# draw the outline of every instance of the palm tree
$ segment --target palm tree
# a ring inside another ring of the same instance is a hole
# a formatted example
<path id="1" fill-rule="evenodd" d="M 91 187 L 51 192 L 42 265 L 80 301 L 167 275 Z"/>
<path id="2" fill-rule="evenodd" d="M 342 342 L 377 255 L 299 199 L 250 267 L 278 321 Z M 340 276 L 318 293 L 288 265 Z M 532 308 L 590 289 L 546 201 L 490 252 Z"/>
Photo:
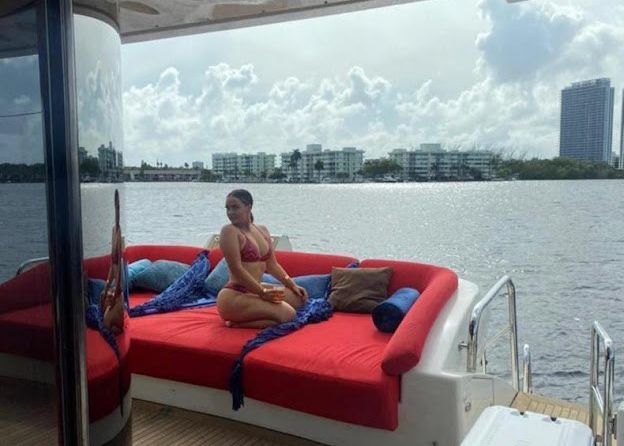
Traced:
<path id="1" fill-rule="evenodd" d="M 321 178 L 320 176 L 321 172 L 324 168 L 324 162 L 320 159 L 316 161 L 314 165 L 314 169 L 318 172 L 319 181 L 320 183 Z"/>
<path id="2" fill-rule="evenodd" d="M 301 153 L 299 149 L 295 149 L 292 154 L 291 153 L 289 167 L 294 170 L 297 169 L 299 161 L 300 161 L 302 157 Z"/>

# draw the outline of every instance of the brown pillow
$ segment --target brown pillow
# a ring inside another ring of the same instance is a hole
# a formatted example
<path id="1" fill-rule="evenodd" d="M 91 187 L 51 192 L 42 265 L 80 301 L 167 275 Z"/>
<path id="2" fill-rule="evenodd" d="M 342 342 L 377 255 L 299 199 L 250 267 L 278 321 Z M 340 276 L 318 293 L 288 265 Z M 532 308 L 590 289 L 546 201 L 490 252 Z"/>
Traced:
<path id="1" fill-rule="evenodd" d="M 344 268 L 332 267 L 331 280 L 331 292 L 328 299 L 334 310 L 338 311 L 358 313 L 371 313 L 374 307 L 387 298 L 387 289 L 392 273 L 392 269 L 388 267 L 376 268 Z"/>

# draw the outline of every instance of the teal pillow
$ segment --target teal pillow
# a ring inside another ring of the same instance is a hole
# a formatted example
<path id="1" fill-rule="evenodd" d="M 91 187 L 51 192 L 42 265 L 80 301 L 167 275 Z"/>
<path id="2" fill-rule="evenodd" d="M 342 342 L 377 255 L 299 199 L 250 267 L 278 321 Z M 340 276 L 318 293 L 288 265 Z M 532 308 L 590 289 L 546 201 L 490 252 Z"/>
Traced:
<path id="1" fill-rule="evenodd" d="M 142 259 L 131 263 L 127 265 L 128 272 L 127 277 L 127 281 L 130 292 L 136 287 L 135 282 L 136 277 L 142 272 L 146 270 L 152 263 L 149 259 Z"/>
<path id="2" fill-rule="evenodd" d="M 292 279 L 297 285 L 305 289 L 308 293 L 309 298 L 314 299 L 321 299 L 319 298 L 327 299 L 328 295 L 331 290 L 331 274 L 318 274 L 316 275 L 306 275 L 294 277 Z M 264 274 L 261 280 L 265 283 L 282 285 L 279 281 L 270 274 Z"/>
<path id="3" fill-rule="evenodd" d="M 189 265 L 175 261 L 167 260 L 159 260 L 152 263 L 146 268 L 135 276 L 133 282 L 135 287 L 149 290 L 160 293 L 167 288 L 188 270 Z"/>
<path id="4" fill-rule="evenodd" d="M 105 287 L 106 281 L 101 279 L 88 279 L 87 288 L 87 301 L 88 305 L 99 305 L 99 299 L 101 294 Z"/>
<path id="5" fill-rule="evenodd" d="M 208 275 L 204 283 L 206 288 L 210 294 L 217 295 L 219 292 L 228 281 L 229 279 L 229 271 L 227 263 L 224 257 Z"/>

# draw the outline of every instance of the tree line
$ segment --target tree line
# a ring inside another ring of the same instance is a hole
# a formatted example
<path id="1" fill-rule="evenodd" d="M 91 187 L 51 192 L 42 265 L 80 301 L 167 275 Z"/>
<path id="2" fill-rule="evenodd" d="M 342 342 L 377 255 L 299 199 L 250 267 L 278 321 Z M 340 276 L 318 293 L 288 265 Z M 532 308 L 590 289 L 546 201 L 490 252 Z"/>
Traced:
<path id="1" fill-rule="evenodd" d="M 587 179 L 624 179 L 624 170 L 619 170 L 603 162 L 580 161 L 560 158 L 548 159 L 510 159 L 504 160 L 498 157 L 492 167 L 494 176 L 501 179 L 538 180 Z M 0 182 L 6 183 L 35 182 L 45 182 L 45 167 L 44 163 L 24 164 L 1 163 L 0 168 Z M 402 173 L 402 169 L 400 165 L 390 159 L 372 159 L 364 162 L 362 169 L 359 173 L 365 178 L 374 180 L 382 178 L 387 175 L 398 175 Z M 100 173 L 100 168 L 96 157 L 86 157 L 80 165 L 80 180 L 96 180 Z M 470 168 L 467 177 L 445 178 L 434 176 L 433 180 L 473 179 L 477 180 L 481 179 L 480 173 Z M 286 174 L 280 168 L 276 168 L 271 174 L 261 176 L 274 180 L 282 180 L 286 178 Z M 199 181 L 218 181 L 213 172 L 207 169 L 202 169 Z M 319 174 L 323 169 L 322 161 L 317 161 L 314 168 Z M 295 167 L 300 160 L 296 155 L 291 159 L 291 166 Z M 147 163 L 142 163 L 142 170 L 151 167 Z M 410 178 L 414 180 L 428 180 L 424 178 Z"/>
<path id="2" fill-rule="evenodd" d="M 624 178 L 624 171 L 616 169 L 605 162 L 600 162 L 580 161 L 562 158 L 546 159 L 521 160 L 515 159 L 503 160 L 497 168 L 497 174 L 500 178 L 507 179 L 534 180 L 590 179 L 609 179 Z"/>

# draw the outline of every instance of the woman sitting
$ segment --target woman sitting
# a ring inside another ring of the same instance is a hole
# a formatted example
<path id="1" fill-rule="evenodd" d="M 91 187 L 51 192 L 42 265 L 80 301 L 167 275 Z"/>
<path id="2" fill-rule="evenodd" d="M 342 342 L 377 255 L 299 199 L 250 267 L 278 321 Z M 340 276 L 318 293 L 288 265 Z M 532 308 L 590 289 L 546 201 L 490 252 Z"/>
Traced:
<path id="1" fill-rule="evenodd" d="M 263 328 L 294 319 L 297 310 L 308 298 L 306 290 L 296 285 L 276 260 L 272 247 L 271 237 L 266 227 L 254 224 L 252 211 L 253 200 L 251 195 L 247 190 L 237 189 L 226 196 L 226 206 L 227 216 L 231 223 L 223 227 L 220 234 L 220 247 L 230 270 L 230 280 L 219 293 L 217 299 L 217 306 L 219 313 L 229 327 Z M 278 287 L 260 282 L 265 271 L 269 273 L 282 283 L 285 287 Z"/>

